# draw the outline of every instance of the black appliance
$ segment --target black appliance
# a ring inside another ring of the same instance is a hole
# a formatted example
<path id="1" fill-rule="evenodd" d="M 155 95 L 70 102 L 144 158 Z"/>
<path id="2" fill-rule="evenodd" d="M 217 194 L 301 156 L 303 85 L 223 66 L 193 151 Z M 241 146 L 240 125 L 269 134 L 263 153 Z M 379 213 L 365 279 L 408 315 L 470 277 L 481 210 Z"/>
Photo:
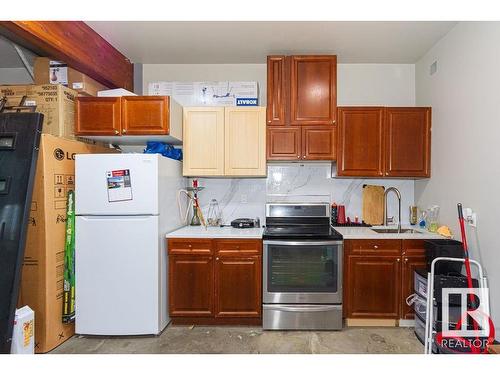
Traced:
<path id="1" fill-rule="evenodd" d="M 449 239 L 433 239 L 424 241 L 424 246 L 426 254 L 427 270 L 429 273 L 431 269 L 431 264 L 434 259 L 438 257 L 446 257 L 463 259 L 466 256 L 461 242 Z M 447 262 L 443 261 L 441 262 L 437 262 L 435 266 L 435 275 L 454 273 L 460 274 L 463 264 L 460 262 Z"/>
<path id="2" fill-rule="evenodd" d="M 0 353 L 10 353 L 14 319 L 20 284 L 21 269 L 23 261 L 27 230 L 38 151 L 43 121 L 43 115 L 39 113 L 0 113 Z"/>
<path id="3" fill-rule="evenodd" d="M 260 226 L 256 219 L 244 218 L 239 218 L 234 220 L 230 222 L 231 227 L 236 228 L 252 228 Z"/>

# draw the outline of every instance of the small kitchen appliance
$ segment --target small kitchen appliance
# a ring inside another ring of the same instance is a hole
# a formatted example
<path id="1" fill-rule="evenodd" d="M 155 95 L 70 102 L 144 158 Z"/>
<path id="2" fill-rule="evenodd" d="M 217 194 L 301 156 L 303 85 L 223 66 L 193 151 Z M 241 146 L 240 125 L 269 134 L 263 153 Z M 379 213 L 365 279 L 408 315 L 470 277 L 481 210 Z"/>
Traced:
<path id="1" fill-rule="evenodd" d="M 261 226 L 257 219 L 243 218 L 238 218 L 236 219 L 231 221 L 230 225 L 234 228 L 253 228 Z"/>
<path id="2" fill-rule="evenodd" d="M 266 207 L 266 228 L 263 235 L 264 254 L 263 261 L 263 328 L 269 330 L 338 330 L 342 328 L 342 269 L 343 237 L 330 226 L 330 203 L 268 203 Z"/>

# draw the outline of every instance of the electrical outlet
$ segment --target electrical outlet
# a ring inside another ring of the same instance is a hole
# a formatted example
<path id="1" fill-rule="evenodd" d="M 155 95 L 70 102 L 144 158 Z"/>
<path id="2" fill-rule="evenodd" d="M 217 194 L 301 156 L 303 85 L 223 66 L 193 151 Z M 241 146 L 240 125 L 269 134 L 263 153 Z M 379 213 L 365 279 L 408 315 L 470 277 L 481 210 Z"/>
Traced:
<path id="1" fill-rule="evenodd" d="M 241 204 L 246 204 L 248 203 L 247 194 L 241 194 L 240 201 Z"/>
<path id="2" fill-rule="evenodd" d="M 465 208 L 463 211 L 465 221 L 469 226 L 473 227 L 477 227 L 477 214 L 470 208 Z"/>

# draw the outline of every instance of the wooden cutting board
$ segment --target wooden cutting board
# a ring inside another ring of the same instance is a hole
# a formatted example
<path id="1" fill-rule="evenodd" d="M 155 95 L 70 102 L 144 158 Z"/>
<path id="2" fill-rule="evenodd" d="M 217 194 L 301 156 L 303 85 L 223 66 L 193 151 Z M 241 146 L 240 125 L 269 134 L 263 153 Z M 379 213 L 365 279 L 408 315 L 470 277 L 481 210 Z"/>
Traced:
<path id="1" fill-rule="evenodd" d="M 363 198 L 362 209 L 362 220 L 366 223 L 372 225 L 383 225 L 384 205 L 384 195 L 385 189 L 383 186 L 373 185 L 364 185 L 362 194 Z"/>

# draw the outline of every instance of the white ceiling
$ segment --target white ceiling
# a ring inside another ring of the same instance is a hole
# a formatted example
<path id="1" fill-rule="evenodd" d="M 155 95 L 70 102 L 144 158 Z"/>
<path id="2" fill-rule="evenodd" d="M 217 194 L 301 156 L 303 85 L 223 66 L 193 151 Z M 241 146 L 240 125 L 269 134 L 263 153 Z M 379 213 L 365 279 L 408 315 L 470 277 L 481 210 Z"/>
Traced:
<path id="1" fill-rule="evenodd" d="M 454 26 L 456 22 L 258 22 L 212 22 L 114 21 L 86 22 L 133 62 L 149 64 L 172 63 L 264 63 L 268 54 L 337 54 L 340 63 L 414 63 Z"/>

